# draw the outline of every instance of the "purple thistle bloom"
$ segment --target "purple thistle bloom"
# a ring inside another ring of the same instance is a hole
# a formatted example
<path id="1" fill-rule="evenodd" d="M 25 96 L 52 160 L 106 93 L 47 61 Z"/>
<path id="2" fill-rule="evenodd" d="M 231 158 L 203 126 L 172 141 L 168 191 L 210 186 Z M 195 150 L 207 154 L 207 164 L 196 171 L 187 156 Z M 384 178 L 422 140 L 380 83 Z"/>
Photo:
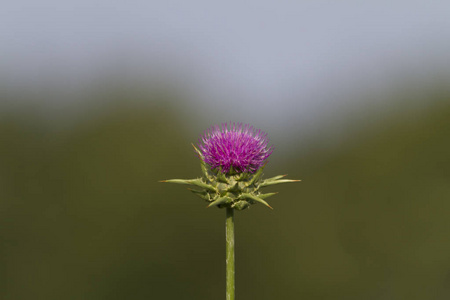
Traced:
<path id="1" fill-rule="evenodd" d="M 273 151 L 273 146 L 267 147 L 269 140 L 266 133 L 260 130 L 254 128 L 248 124 L 243 125 L 242 123 L 235 124 L 235 123 L 230 124 L 224 123 L 222 126 L 216 125 L 207 130 L 199 140 L 199 147 L 202 153 L 205 162 L 213 169 L 221 168 L 223 173 L 229 173 L 231 168 L 238 173 L 247 172 L 253 173 L 263 166 L 266 160 Z"/>

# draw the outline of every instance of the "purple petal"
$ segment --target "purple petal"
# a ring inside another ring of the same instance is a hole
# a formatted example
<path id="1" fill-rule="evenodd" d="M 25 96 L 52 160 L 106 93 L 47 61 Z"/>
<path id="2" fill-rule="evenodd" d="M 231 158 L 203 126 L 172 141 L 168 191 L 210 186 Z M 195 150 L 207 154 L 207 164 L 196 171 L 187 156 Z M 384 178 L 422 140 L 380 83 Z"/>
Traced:
<path id="1" fill-rule="evenodd" d="M 253 173 L 263 166 L 267 159 L 273 151 L 273 146 L 267 147 L 269 140 L 266 133 L 260 130 L 254 128 L 248 124 L 236 123 L 225 123 L 220 126 L 216 125 L 207 130 L 199 140 L 199 147 L 203 155 L 205 162 L 210 165 L 213 170 L 221 167 L 223 172 L 228 173 L 232 167 L 236 172 L 248 172 Z"/>

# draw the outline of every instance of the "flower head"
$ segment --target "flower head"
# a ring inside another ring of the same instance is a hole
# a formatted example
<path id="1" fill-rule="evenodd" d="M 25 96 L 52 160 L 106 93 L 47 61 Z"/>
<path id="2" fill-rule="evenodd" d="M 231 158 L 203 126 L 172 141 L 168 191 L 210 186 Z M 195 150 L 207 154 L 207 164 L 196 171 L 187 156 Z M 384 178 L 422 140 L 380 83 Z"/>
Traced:
<path id="1" fill-rule="evenodd" d="M 208 207 L 215 206 L 221 208 L 243 210 L 254 204 L 260 203 L 267 207 L 272 208 L 265 200 L 277 193 L 262 193 L 261 189 L 267 186 L 300 181 L 283 178 L 287 175 L 279 175 L 271 178 L 263 179 L 263 173 L 265 162 L 273 151 L 273 146 L 268 147 L 268 141 L 267 134 L 247 124 L 237 123 L 226 123 L 221 126 L 216 125 L 207 130 L 199 140 L 199 150 L 193 145 L 201 160 L 201 168 L 202 174 L 201 178 L 189 179 L 169 179 L 162 182 L 190 185 L 196 187 L 189 190 L 209 203 Z M 207 165 L 211 167 L 210 171 Z"/>
<path id="2" fill-rule="evenodd" d="M 268 147 L 269 140 L 266 133 L 251 126 L 249 124 L 235 123 L 230 124 L 224 123 L 222 126 L 216 125 L 207 130 L 199 141 L 199 147 L 202 153 L 204 161 L 213 169 L 217 169 L 221 168 L 222 172 L 229 173 L 231 168 L 236 172 L 240 173 L 245 172 L 254 173 L 262 166 L 273 151 L 273 146 Z"/>

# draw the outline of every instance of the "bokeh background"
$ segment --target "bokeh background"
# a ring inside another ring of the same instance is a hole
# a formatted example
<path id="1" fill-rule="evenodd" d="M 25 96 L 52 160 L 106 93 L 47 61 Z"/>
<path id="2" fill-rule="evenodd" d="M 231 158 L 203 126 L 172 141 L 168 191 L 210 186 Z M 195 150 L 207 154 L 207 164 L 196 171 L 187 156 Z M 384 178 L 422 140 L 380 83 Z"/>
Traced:
<path id="1" fill-rule="evenodd" d="M 236 215 L 237 299 L 450 299 L 450 5 L 448 1 L 231 1 L 219 3 L 208 1 L 26 1 L 3 2 L 0 17 L 0 296 L 4 300 L 40 299 L 221 299 L 225 292 L 224 210 L 205 208 L 206 204 L 180 186 L 156 182 L 167 178 L 192 178 L 200 175 L 199 162 L 190 144 L 209 126 L 226 121 L 247 122 L 267 132 L 276 148 L 265 171 L 267 176 L 289 173 L 289 177 L 303 182 L 270 189 L 281 192 L 270 201 L 273 211 L 257 205 Z"/>

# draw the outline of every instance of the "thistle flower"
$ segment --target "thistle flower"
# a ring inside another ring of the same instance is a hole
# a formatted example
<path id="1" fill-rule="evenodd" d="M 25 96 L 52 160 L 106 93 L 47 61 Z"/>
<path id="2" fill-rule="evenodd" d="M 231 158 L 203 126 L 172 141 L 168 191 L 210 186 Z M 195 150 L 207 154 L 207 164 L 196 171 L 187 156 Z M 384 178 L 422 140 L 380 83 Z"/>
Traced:
<path id="1" fill-rule="evenodd" d="M 269 141 L 265 132 L 257 130 L 248 124 L 243 125 L 242 123 L 234 124 L 223 123 L 221 129 L 217 124 L 206 131 L 199 141 L 199 147 L 205 162 L 213 169 L 217 169 L 221 168 L 222 172 L 227 173 L 234 171 L 238 173 L 246 172 L 253 173 L 263 166 L 266 160 L 273 151 L 273 146 L 267 147 Z"/>
<path id="2" fill-rule="evenodd" d="M 216 125 L 207 130 L 198 142 L 200 150 L 193 146 L 199 157 L 203 177 L 194 179 L 174 179 L 162 181 L 172 183 L 192 185 L 198 189 L 188 189 L 209 203 L 207 207 L 216 206 L 220 208 L 226 208 L 226 300 L 234 300 L 235 293 L 234 282 L 235 271 L 234 260 L 234 209 L 243 210 L 257 203 L 273 208 L 264 200 L 277 193 L 262 193 L 261 189 L 267 186 L 300 181 L 296 180 L 282 179 L 287 175 L 281 175 L 262 180 L 263 172 L 268 157 L 273 153 L 273 146 L 268 147 L 268 141 L 267 134 L 248 125 L 225 123 L 220 127 Z"/>
<path id="3" fill-rule="evenodd" d="M 195 194 L 208 202 L 208 207 L 215 206 L 222 208 L 229 208 L 243 210 L 258 202 L 272 209 L 265 199 L 277 193 L 262 193 L 261 188 L 271 185 L 300 181 L 296 180 L 282 179 L 285 175 L 281 175 L 262 180 L 263 170 L 269 157 L 273 151 L 273 146 L 268 147 L 268 141 L 267 134 L 247 124 L 225 123 L 220 127 L 216 125 L 207 130 L 199 140 L 199 150 L 193 145 L 201 161 L 202 177 L 195 179 L 171 179 L 163 182 L 193 185 L 201 189 L 189 189 Z"/>

